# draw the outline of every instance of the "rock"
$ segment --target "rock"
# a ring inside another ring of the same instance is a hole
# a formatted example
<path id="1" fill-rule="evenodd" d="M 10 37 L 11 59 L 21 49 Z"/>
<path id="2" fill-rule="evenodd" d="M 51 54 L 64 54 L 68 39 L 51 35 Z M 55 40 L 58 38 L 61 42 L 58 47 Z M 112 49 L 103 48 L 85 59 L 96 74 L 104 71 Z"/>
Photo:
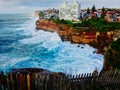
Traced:
<path id="1" fill-rule="evenodd" d="M 76 46 L 79 47 L 80 47 L 80 45 Z"/>
<path id="2" fill-rule="evenodd" d="M 56 73 L 58 72 L 51 72 L 51 71 L 40 68 L 19 68 L 17 69 L 12 69 L 8 72 L 10 73 L 14 73 L 18 74 L 16 73 L 23 74 L 28 74 L 39 73 L 39 75 L 51 75 L 49 76 L 54 75 L 60 76 L 59 75 L 65 76 L 65 74 L 60 72 Z"/>
<path id="3" fill-rule="evenodd" d="M 95 69 L 92 74 L 94 76 L 98 76 L 98 73 L 97 69 Z"/>
<path id="4" fill-rule="evenodd" d="M 95 53 L 96 53 L 96 49 L 95 51 L 92 52 Z"/>
<path id="5" fill-rule="evenodd" d="M 83 49 L 85 47 L 80 47 Z"/>

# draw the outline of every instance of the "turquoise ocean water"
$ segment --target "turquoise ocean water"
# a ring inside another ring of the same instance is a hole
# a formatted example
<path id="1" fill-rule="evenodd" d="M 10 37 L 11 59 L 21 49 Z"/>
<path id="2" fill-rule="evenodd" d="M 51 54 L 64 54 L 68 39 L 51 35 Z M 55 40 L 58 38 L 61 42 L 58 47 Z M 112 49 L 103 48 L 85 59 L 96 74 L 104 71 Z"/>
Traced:
<path id="1" fill-rule="evenodd" d="M 99 72 L 102 68 L 103 64 L 103 56 L 99 54 L 95 54 L 92 52 L 96 50 L 88 45 L 80 45 L 80 47 L 77 47 L 77 44 L 70 44 L 70 42 L 62 42 L 57 33 L 53 33 L 40 30 L 38 32 L 35 28 L 35 22 L 37 19 L 32 17 L 31 15 L 15 14 L 0 14 L 0 70 L 5 70 L 3 71 L 9 70 L 15 68 L 42 68 L 57 72 L 62 72 L 70 74 L 90 73 L 97 67 L 97 68 Z M 83 47 L 85 48 L 80 48 Z"/>

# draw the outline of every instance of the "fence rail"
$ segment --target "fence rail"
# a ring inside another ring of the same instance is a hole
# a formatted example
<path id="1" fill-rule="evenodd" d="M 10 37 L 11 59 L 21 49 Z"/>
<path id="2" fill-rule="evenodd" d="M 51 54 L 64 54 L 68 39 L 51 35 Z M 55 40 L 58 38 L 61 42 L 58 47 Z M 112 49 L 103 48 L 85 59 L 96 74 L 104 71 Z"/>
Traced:
<path id="1" fill-rule="evenodd" d="M 66 75 L 62 73 L 56 73 L 44 74 L 38 71 L 32 72 L 25 71 L 21 71 L 17 70 L 19 71 L 8 72 L 5 76 L 3 72 L 0 73 L 0 90 L 120 90 L 120 72 L 110 72 L 103 73 L 99 75 L 95 75 L 90 73 L 77 75 Z"/>

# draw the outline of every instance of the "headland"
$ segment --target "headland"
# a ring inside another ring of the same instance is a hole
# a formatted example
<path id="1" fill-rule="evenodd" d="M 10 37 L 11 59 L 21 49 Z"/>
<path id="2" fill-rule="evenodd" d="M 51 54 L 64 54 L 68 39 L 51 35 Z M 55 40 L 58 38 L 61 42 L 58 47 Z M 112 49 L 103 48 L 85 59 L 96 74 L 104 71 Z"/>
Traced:
<path id="1" fill-rule="evenodd" d="M 58 34 L 60 37 L 62 41 L 69 41 L 73 44 L 78 44 L 78 48 L 79 46 L 79 44 L 89 44 L 89 45 L 94 47 L 98 49 L 98 51 L 96 52 L 103 54 L 107 49 L 107 48 L 111 42 L 112 40 L 113 42 L 113 34 L 112 30 L 111 32 L 98 32 L 93 30 L 87 31 L 85 30 L 89 27 L 78 27 L 76 28 L 80 30 L 75 30 L 73 27 L 69 26 L 66 24 L 57 24 L 56 22 L 47 20 L 37 20 L 36 23 L 36 29 L 40 30 L 51 31 L 49 32 L 54 32 L 58 33 Z"/>

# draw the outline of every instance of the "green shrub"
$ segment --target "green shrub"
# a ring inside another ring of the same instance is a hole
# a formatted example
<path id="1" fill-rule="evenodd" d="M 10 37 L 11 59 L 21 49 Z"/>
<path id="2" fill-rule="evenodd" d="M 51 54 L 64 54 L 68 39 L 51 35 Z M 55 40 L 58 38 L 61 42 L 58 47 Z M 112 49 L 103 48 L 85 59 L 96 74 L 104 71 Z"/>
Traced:
<path id="1" fill-rule="evenodd" d="M 110 47 L 107 51 L 105 56 L 106 62 L 109 66 L 111 66 L 115 69 L 119 69 L 120 71 L 120 38 L 115 41 L 111 43 Z"/>

